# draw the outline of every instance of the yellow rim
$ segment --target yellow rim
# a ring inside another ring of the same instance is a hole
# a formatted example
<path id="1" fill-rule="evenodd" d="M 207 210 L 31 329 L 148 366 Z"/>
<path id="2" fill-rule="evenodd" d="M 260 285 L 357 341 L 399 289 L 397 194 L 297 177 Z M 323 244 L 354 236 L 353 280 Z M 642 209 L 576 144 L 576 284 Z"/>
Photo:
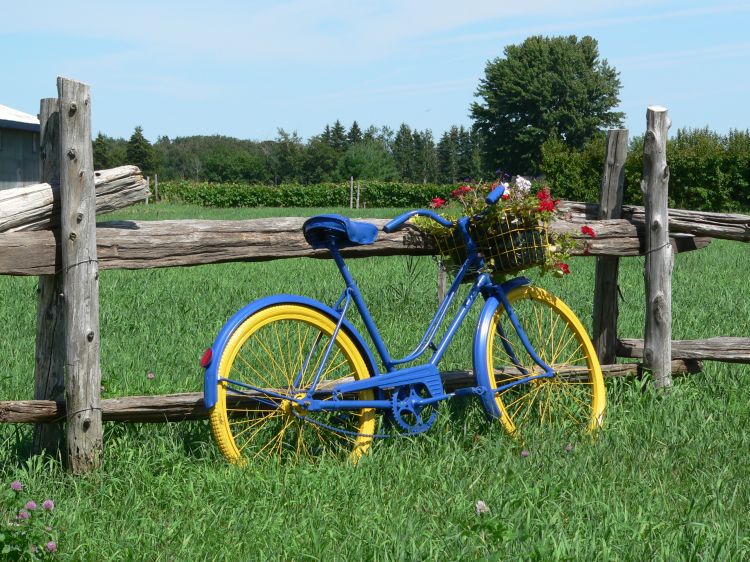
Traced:
<path id="1" fill-rule="evenodd" d="M 375 427 L 374 409 L 368 408 L 352 414 L 347 429 L 360 434 L 356 436 L 337 433 L 303 419 L 307 414 L 292 402 L 275 399 L 261 411 L 232 403 L 227 383 L 220 382 L 217 391 L 217 402 L 210 412 L 210 427 L 221 452 L 230 462 L 242 464 L 247 457 L 281 455 L 286 452 L 296 454 L 314 454 L 323 449 L 346 447 L 351 448 L 350 457 L 355 462 L 370 448 Z M 220 378 L 227 378 L 262 388 L 271 388 L 283 391 L 292 387 L 311 346 L 318 350 L 324 348 L 335 328 L 335 323 L 327 316 L 315 309 L 299 304 L 281 304 L 262 309 L 246 319 L 232 334 L 220 358 L 218 373 Z M 350 377 L 356 380 L 370 378 L 367 364 L 356 344 L 344 330 L 340 330 L 320 382 Z M 305 371 L 300 386 L 309 384 L 320 356 L 315 355 Z M 310 414 L 310 419 L 329 424 L 329 413 Z M 359 399 L 372 399 L 372 390 L 358 393 Z"/>
<path id="2" fill-rule="evenodd" d="M 494 398 L 501 414 L 500 420 L 506 431 L 515 435 L 525 425 L 552 426 L 570 422 L 592 430 L 602 426 L 606 400 L 602 372 L 592 344 L 583 326 L 571 310 L 564 302 L 545 290 L 534 286 L 524 286 L 510 291 L 508 298 L 534 348 L 542 360 L 555 369 L 556 377 L 542 378 L 497 393 Z M 487 362 L 489 373 L 495 373 L 499 380 L 508 382 L 527 376 L 518 369 L 505 351 L 503 340 L 514 350 L 522 350 L 516 355 L 526 372 L 539 372 L 539 368 L 522 348 L 520 341 L 503 309 L 499 307 L 491 322 L 490 329 L 491 337 L 487 347 Z M 499 321 L 506 336 L 502 339 L 496 331 Z M 499 387 L 495 377 L 489 376 L 491 388 Z"/>

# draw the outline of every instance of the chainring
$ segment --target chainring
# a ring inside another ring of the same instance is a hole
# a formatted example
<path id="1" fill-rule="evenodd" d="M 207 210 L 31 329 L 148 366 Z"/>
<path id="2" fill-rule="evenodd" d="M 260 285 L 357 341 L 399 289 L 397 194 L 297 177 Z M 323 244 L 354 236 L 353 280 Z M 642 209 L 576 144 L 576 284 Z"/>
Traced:
<path id="1" fill-rule="evenodd" d="M 422 433 L 431 427 L 437 418 L 437 409 L 435 404 L 419 405 L 414 401 L 429 397 L 429 393 L 425 386 L 420 384 L 411 384 L 399 387 L 391 393 L 391 417 L 393 422 L 410 434 Z"/>

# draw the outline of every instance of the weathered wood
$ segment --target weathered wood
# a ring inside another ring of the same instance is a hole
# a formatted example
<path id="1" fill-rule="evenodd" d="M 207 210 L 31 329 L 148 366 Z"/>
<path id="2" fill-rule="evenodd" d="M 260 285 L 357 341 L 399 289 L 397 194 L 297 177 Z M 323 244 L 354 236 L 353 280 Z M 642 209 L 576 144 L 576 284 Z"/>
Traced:
<path id="1" fill-rule="evenodd" d="M 99 269 L 135 269 L 195 265 L 236 261 L 263 261 L 296 257 L 329 258 L 328 251 L 311 249 L 304 239 L 301 228 L 305 218 L 293 217 L 229 221 L 187 220 L 157 221 L 121 221 L 98 223 L 97 229 Z M 49 274 L 55 271 L 55 239 L 51 231 L 0 234 L 0 274 L 23 275 Z M 408 225 L 403 230 L 390 234 L 380 232 L 377 241 L 371 245 L 345 249 L 342 253 L 348 257 L 364 257 L 376 255 L 433 255 L 437 250 L 412 226 Z M 640 243 L 635 227 L 625 220 L 597 222 L 597 238 L 591 240 L 590 255 L 640 255 Z M 579 226 L 561 221 L 550 226 L 553 232 L 568 232 L 579 240 L 589 239 L 581 235 Z M 379 229 L 388 221 L 384 219 L 370 219 Z M 587 252 L 582 246 L 573 253 L 578 255 Z"/>
<path id="2" fill-rule="evenodd" d="M 593 307 L 593 321 L 592 340 L 600 362 L 610 364 L 616 361 L 617 322 L 618 316 L 618 282 L 619 258 L 615 256 L 597 256 L 596 261 Z M 608 131 L 605 161 L 601 187 L 599 215 L 599 219 L 620 219 L 624 188 L 624 175 L 628 144 L 628 129 L 617 129 Z"/>
<path id="3" fill-rule="evenodd" d="M 669 209 L 669 228 L 670 234 L 675 233 L 691 234 L 695 236 L 750 242 L 750 216 L 730 213 L 717 213 L 676 209 Z M 623 206 L 623 217 L 628 219 L 638 226 L 645 224 L 645 208 L 636 206 Z"/>
<path id="4" fill-rule="evenodd" d="M 39 280 L 37 307 L 34 398 L 38 400 L 64 401 L 64 312 L 62 298 L 62 274 L 40 275 Z M 59 115 L 57 98 L 40 100 L 40 177 L 42 181 L 59 185 L 60 168 L 59 155 Z M 45 452 L 51 456 L 58 457 L 62 455 L 64 444 L 64 428 L 62 423 L 36 424 L 33 431 L 32 450 L 35 455 Z M 51 213 L 60 215 L 59 198 L 56 198 Z"/>
<path id="5" fill-rule="evenodd" d="M 750 363 L 750 338 L 736 337 L 715 337 L 701 340 L 671 340 L 671 359 L 692 359 L 739 363 Z M 621 357 L 643 358 L 644 341 L 639 339 L 623 339 L 618 341 L 617 355 Z"/>
<path id="6" fill-rule="evenodd" d="M 91 138 L 91 112 L 89 86 L 66 78 L 57 78 L 59 103 L 61 162 L 60 176 L 62 267 L 65 319 L 65 398 L 67 409 L 67 447 L 69 468 L 76 474 L 88 473 L 98 466 L 103 448 L 103 433 L 100 403 L 101 375 L 99 357 L 99 301 L 93 158 Z"/>
<path id="7" fill-rule="evenodd" d="M 647 129 L 644 142 L 643 178 L 641 184 L 645 202 L 646 250 L 644 273 L 646 288 L 646 316 L 644 338 L 644 365 L 653 372 L 655 387 L 666 388 L 672 385 L 670 366 L 671 354 L 672 298 L 672 281 L 673 255 L 670 247 L 668 211 L 667 203 L 668 197 L 669 170 L 666 157 L 667 134 L 670 123 L 665 107 L 653 106 L 647 109 Z"/>
<path id="8" fill-rule="evenodd" d="M 750 242 L 750 215 L 697 211 L 668 208 L 670 234 L 680 233 L 703 237 Z M 599 219 L 599 204 L 570 201 L 561 201 L 558 207 L 557 214 L 561 217 L 571 222 L 582 224 Z M 631 222 L 640 229 L 644 228 L 645 222 L 645 206 L 622 205 L 621 217 Z"/>
<path id="9" fill-rule="evenodd" d="M 448 280 L 448 275 L 446 270 L 442 263 L 438 262 L 437 265 L 437 300 L 438 304 L 442 303 L 445 298 L 446 292 L 449 285 Z"/>
<path id="10" fill-rule="evenodd" d="M 59 175 L 49 180 L 43 178 L 43 183 L 5 190 L 0 190 L 0 232 L 40 230 L 59 225 Z M 96 214 L 102 214 L 140 202 L 149 194 L 147 183 L 137 166 L 123 166 L 95 172 Z M 57 158 L 49 153 L 41 152 L 47 162 Z"/>
<path id="11" fill-rule="evenodd" d="M 203 393 L 180 393 L 167 395 L 133 396 L 101 400 L 102 417 L 104 421 L 151 423 L 206 419 L 209 414 L 203 405 Z M 57 402 L 45 400 L 26 400 L 24 401 L 0 401 L 0 423 L 49 423 L 65 419 L 66 414 L 64 402 Z M 460 387 L 476 384 L 472 371 L 447 371 L 440 374 L 448 392 Z M 607 378 L 636 377 L 641 375 L 641 366 L 637 363 L 624 363 L 612 365 L 602 365 L 603 375 Z M 700 371 L 700 364 L 696 361 L 672 361 L 673 372 L 677 375 Z M 244 399 L 236 397 L 236 404 L 242 403 Z M 244 402 L 251 403 L 253 398 L 246 398 Z"/>

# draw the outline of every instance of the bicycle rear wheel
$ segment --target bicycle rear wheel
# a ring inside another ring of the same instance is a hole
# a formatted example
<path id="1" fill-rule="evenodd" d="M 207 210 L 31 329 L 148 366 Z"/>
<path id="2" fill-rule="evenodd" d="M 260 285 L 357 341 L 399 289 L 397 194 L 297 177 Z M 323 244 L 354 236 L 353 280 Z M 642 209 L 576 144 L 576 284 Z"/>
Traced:
<path id="1" fill-rule="evenodd" d="M 567 430 L 585 428 L 592 430 L 602 425 L 606 400 L 602 372 L 592 343 L 580 321 L 565 303 L 544 289 L 532 286 L 521 286 L 509 292 L 508 299 L 533 348 L 541 359 L 555 371 L 552 378 L 541 378 L 500 390 L 504 386 L 534 374 L 543 372 L 526 351 L 501 303 L 495 310 L 483 340 L 479 340 L 475 349 L 475 367 L 478 382 L 487 391 L 482 399 L 488 415 L 499 419 L 505 430 L 512 434 L 527 434 L 538 428 Z"/>
<path id="2" fill-rule="evenodd" d="M 247 317 L 231 335 L 219 358 L 217 401 L 210 411 L 211 430 L 223 456 L 231 462 L 242 464 L 248 459 L 260 456 L 273 456 L 337 454 L 346 449 L 353 461 L 359 459 L 370 447 L 375 427 L 375 417 L 373 408 L 342 412 L 308 411 L 289 399 L 304 396 L 321 364 L 336 324 L 329 316 L 312 307 L 296 303 L 282 303 L 259 310 Z M 321 372 L 316 398 L 326 399 L 326 391 L 339 381 L 367 379 L 372 374 L 353 337 L 343 328 L 339 331 L 329 356 Z M 272 397 L 242 385 L 271 390 L 288 398 Z M 358 392 L 355 398 L 366 400 L 373 398 L 373 390 Z"/>

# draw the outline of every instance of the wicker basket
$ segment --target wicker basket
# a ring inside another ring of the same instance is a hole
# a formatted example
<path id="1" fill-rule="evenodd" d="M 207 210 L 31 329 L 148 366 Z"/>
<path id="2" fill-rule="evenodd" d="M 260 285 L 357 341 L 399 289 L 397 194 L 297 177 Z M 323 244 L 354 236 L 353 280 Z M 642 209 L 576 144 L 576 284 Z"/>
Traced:
<path id="1" fill-rule="evenodd" d="M 518 272 L 545 263 L 549 250 L 549 243 L 546 225 L 533 219 L 522 218 L 506 214 L 493 221 L 486 221 L 470 225 L 470 233 L 485 261 L 485 265 L 495 274 L 509 274 Z M 467 253 L 464 242 L 459 232 L 454 229 L 445 236 L 436 237 L 435 242 L 440 254 L 443 258 L 443 266 L 450 272 L 455 274 L 466 259 Z M 469 274 L 465 280 L 470 280 L 474 276 Z"/>

